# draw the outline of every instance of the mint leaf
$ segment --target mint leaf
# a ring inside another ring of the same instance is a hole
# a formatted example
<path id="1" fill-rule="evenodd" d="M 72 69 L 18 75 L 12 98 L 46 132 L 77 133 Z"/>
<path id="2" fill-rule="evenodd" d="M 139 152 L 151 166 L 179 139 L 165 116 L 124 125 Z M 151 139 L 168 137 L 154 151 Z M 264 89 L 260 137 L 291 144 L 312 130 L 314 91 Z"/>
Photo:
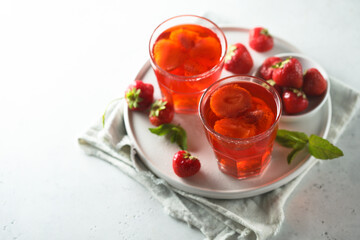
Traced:
<path id="1" fill-rule="evenodd" d="M 155 128 L 149 128 L 150 132 L 152 132 L 154 134 L 161 136 L 165 135 L 169 133 L 172 127 L 171 125 L 173 124 L 162 124 Z"/>
<path id="2" fill-rule="evenodd" d="M 332 144 L 327 140 L 313 134 L 309 138 L 305 133 L 293 131 L 283 130 L 278 130 L 276 140 L 279 144 L 285 147 L 293 149 L 288 155 L 287 160 L 289 165 L 293 160 L 297 154 L 299 152 L 307 146 L 307 151 L 313 156 L 318 159 L 322 159 L 323 160 L 328 159 L 332 159 L 340 157 L 344 155 L 342 151 L 337 147 Z"/>
<path id="3" fill-rule="evenodd" d="M 276 141 L 281 145 L 285 147 L 297 149 L 305 147 L 308 141 L 308 137 L 305 133 L 292 131 L 284 130 L 278 130 L 276 138 Z"/>
<path id="4" fill-rule="evenodd" d="M 309 150 L 310 154 L 316 158 L 324 160 L 331 159 L 332 159 L 343 156 L 343 152 L 339 148 L 335 146 L 325 139 L 322 138 L 316 135 L 311 135 L 309 139 Z"/>
<path id="5" fill-rule="evenodd" d="M 296 148 L 294 149 L 288 154 L 287 159 L 288 164 L 292 164 L 291 163 L 299 151 L 300 152 L 303 148 L 303 147 L 301 148 Z"/>
<path id="6" fill-rule="evenodd" d="M 161 136 L 165 136 L 171 141 L 169 142 L 175 143 L 183 150 L 187 150 L 187 135 L 185 130 L 179 125 L 169 123 L 167 124 L 162 124 L 155 128 L 149 128 L 150 132 L 157 135 Z"/>

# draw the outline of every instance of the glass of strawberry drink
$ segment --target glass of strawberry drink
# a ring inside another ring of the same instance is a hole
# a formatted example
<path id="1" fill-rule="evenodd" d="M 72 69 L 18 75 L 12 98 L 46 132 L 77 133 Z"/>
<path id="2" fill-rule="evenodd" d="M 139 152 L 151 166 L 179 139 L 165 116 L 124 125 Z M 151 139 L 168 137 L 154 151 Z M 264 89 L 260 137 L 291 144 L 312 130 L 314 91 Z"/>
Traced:
<path id="1" fill-rule="evenodd" d="M 212 84 L 204 93 L 201 98 L 199 105 L 199 114 L 208 140 L 214 152 L 218 162 L 218 166 L 221 171 L 238 179 L 241 179 L 261 174 L 269 163 L 282 109 L 280 97 L 275 88 L 259 78 L 245 75 L 236 75 L 224 78 Z"/>
<path id="2" fill-rule="evenodd" d="M 191 15 L 183 15 L 174 17 L 165 21 L 156 28 L 151 37 L 149 45 L 150 59 L 154 71 L 162 94 L 167 100 L 172 103 L 177 113 L 196 113 L 198 109 L 198 104 L 202 93 L 214 82 L 219 79 L 224 63 L 224 59 L 227 49 L 227 42 L 224 33 L 216 24 L 205 18 Z"/>

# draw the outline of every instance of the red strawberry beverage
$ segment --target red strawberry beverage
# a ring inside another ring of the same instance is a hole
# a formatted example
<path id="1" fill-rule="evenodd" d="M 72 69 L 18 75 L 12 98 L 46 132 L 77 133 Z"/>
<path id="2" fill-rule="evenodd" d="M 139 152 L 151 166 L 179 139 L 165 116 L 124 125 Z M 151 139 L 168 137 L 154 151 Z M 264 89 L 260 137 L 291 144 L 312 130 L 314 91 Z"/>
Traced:
<path id="1" fill-rule="evenodd" d="M 200 100 L 199 113 L 209 142 L 214 151 L 221 171 L 238 179 L 259 175 L 266 167 L 271 159 L 271 155 L 281 113 L 281 102 L 280 97 L 275 88 L 271 86 L 261 79 L 256 77 L 239 75 L 235 75 L 220 80 L 209 87 Z"/>
<path id="2" fill-rule="evenodd" d="M 204 18 L 190 15 L 185 15 L 172 18 L 166 21 L 156 28 L 150 40 L 150 55 L 151 63 L 163 96 L 166 100 L 174 106 L 175 112 L 180 113 L 196 113 L 199 100 L 206 88 L 219 79 L 224 64 L 224 60 L 227 49 L 227 44 L 225 36 L 220 28 L 210 21 Z"/>

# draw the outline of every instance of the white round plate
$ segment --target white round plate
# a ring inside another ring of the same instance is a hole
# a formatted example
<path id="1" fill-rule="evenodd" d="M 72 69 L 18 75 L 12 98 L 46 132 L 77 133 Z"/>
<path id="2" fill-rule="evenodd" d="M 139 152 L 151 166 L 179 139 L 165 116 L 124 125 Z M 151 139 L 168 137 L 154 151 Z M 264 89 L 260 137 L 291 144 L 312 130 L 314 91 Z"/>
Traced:
<path id="1" fill-rule="evenodd" d="M 225 199 L 232 199 L 243 198 L 258 195 L 275 189 L 285 184 L 293 179 L 301 173 L 316 160 L 305 152 L 300 152 L 292 163 L 288 166 L 286 158 L 290 150 L 280 146 L 275 143 L 270 163 L 264 172 L 259 176 L 241 180 L 236 179 L 221 172 L 218 168 L 217 162 L 212 150 L 207 140 L 199 118 L 197 114 L 186 115 L 184 114 L 175 114 L 173 123 L 181 125 L 186 131 L 188 135 L 188 151 L 195 156 L 201 161 L 201 170 L 195 175 L 188 178 L 180 178 L 173 172 L 172 163 L 173 155 L 180 150 L 176 144 L 172 144 L 163 136 L 158 136 L 151 133 L 148 129 L 153 127 L 150 123 L 146 113 L 128 111 L 127 106 L 124 117 L 127 132 L 132 140 L 139 155 L 146 166 L 158 176 L 164 179 L 174 187 L 187 192 L 210 198 Z M 312 118 L 301 122 L 284 122 L 280 121 L 280 129 L 300 131 L 310 134 L 314 134 L 326 138 L 330 126 L 331 116 L 331 100 L 329 97 L 327 101 L 323 106 Z M 298 52 L 298 50 L 290 44 L 280 39 L 275 37 L 275 46 L 271 51 L 264 53 L 258 53 L 252 50 L 248 45 L 248 29 L 229 27 L 224 27 L 223 30 L 227 38 L 229 45 L 233 43 L 240 42 L 246 46 L 252 55 L 254 62 L 254 70 L 268 57 L 284 52 Z M 160 98 L 161 96 L 155 76 L 148 61 L 137 75 L 137 79 L 153 84 L 155 88 L 155 97 Z M 224 70 L 222 76 L 227 76 L 232 74 Z"/>

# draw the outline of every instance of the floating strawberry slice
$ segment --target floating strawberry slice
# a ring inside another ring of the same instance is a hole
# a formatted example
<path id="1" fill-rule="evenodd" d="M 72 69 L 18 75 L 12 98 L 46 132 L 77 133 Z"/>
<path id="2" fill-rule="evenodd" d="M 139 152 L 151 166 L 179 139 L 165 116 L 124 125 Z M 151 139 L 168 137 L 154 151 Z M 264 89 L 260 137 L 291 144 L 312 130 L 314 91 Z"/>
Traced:
<path id="1" fill-rule="evenodd" d="M 212 111 L 219 117 L 236 117 L 250 108 L 252 101 L 250 93 L 245 89 L 235 84 L 229 84 L 221 87 L 213 93 L 210 99 L 210 106 Z"/>
<path id="2" fill-rule="evenodd" d="M 252 102 L 252 106 L 244 115 L 244 117 L 248 123 L 251 123 L 256 125 L 257 129 L 257 134 L 258 134 L 268 129 L 274 122 L 275 118 L 274 114 L 268 105 L 261 99 L 254 97 L 253 96 Z"/>
<path id="3" fill-rule="evenodd" d="M 173 41 L 165 39 L 160 39 L 156 44 L 154 48 L 154 58 L 156 63 L 164 70 L 169 72 L 179 67 L 182 63 L 184 58 L 185 58 L 184 54 L 181 50 L 181 49 L 180 45 Z"/>
<path id="4" fill-rule="evenodd" d="M 192 76 L 201 74 L 209 70 L 210 68 L 209 69 L 206 65 L 202 64 L 194 59 L 189 58 L 189 59 L 186 60 L 184 64 L 184 75 L 187 76 Z"/>
<path id="5" fill-rule="evenodd" d="M 195 43 L 199 35 L 197 32 L 181 28 L 170 33 L 169 39 L 180 43 L 182 47 L 186 48 L 184 49 L 189 49 L 194 47 L 195 45 Z"/>
<path id="6" fill-rule="evenodd" d="M 239 118 L 224 118 L 215 122 L 214 129 L 216 132 L 225 136 L 236 138 L 247 138 L 256 135 L 256 127 L 254 124 L 248 123 L 246 119 L 242 117 L 237 117 Z"/>
<path id="7" fill-rule="evenodd" d="M 210 60 L 212 67 L 218 62 L 221 56 L 221 47 L 220 43 L 216 38 L 212 37 L 204 37 L 202 38 L 198 38 L 194 46 L 190 51 L 190 57 L 199 58 L 204 58 Z"/>

